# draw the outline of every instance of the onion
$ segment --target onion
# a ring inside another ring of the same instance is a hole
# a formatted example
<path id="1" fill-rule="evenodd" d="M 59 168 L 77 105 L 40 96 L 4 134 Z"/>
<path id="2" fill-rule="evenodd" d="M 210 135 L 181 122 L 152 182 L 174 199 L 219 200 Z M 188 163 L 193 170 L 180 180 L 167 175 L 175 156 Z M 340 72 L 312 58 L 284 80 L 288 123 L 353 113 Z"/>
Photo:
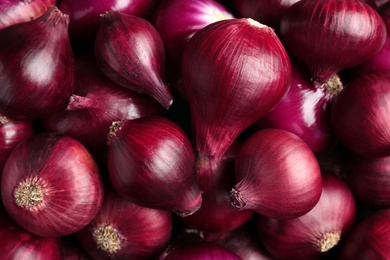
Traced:
<path id="1" fill-rule="evenodd" d="M 107 78 L 99 69 L 93 58 L 78 58 L 75 64 L 75 91 L 70 98 L 66 110 L 62 110 L 42 120 L 43 130 L 49 132 L 55 132 L 65 134 L 71 136 L 79 141 L 95 154 L 107 149 L 107 136 L 111 123 L 118 120 L 129 119 L 162 114 L 162 108 L 150 97 L 136 93 L 132 91 L 119 86 Z"/>
<path id="2" fill-rule="evenodd" d="M 372 73 L 358 77 L 354 80 L 348 83 L 344 89 L 336 98 L 333 104 L 331 114 L 332 127 L 340 142 L 344 144 L 347 148 L 356 153 L 363 156 L 385 156 L 390 155 L 390 126 L 389 122 L 390 98 L 390 75 L 387 73 Z"/>
<path id="3" fill-rule="evenodd" d="M 390 156 L 380 157 L 365 157 L 354 154 L 350 154 L 343 169 L 346 176 L 346 181 L 359 203 L 370 208 L 375 210 L 389 208 L 390 206 Z"/>
<path id="4" fill-rule="evenodd" d="M 117 192 L 137 204 L 147 207 L 171 210 L 181 216 L 191 215 L 200 208 L 202 201 L 201 192 L 194 169 L 195 163 L 195 154 L 188 138 L 181 128 L 171 121 L 163 117 L 153 116 L 130 120 L 125 120 L 113 123 L 108 138 L 108 169 L 111 182 Z"/>
<path id="5" fill-rule="evenodd" d="M 234 253 L 227 249 L 215 243 L 207 241 L 201 238 L 198 233 L 186 230 L 179 237 L 168 246 L 158 259 L 161 260 L 174 260 L 189 259 L 187 260 L 212 259 L 237 260 L 242 259 Z"/>
<path id="6" fill-rule="evenodd" d="M 234 6 L 237 13 L 242 17 L 252 18 L 256 20 L 273 28 L 277 31 L 279 30 L 280 21 L 285 11 L 292 5 L 301 0 L 233 0 Z"/>
<path id="7" fill-rule="evenodd" d="M 245 141 L 236 158 L 235 171 L 237 183 L 231 190 L 231 202 L 233 206 L 239 209 L 251 209 L 266 217 L 283 219 L 292 218 L 296 218 L 307 213 L 316 205 L 320 198 L 322 185 L 320 168 L 314 154 L 303 140 L 288 131 L 275 129 L 267 129 L 256 132 Z"/>
<path id="8" fill-rule="evenodd" d="M 1 183 L 1 194 L 5 208 L 15 222 L 28 231 L 39 236 L 50 237 L 57 237 L 66 235 L 76 232 L 85 226 L 94 218 L 101 206 L 103 195 L 102 181 L 96 163 L 86 148 L 73 138 L 56 134 L 41 133 L 17 145 L 8 158 L 4 167 Z"/>
<path id="9" fill-rule="evenodd" d="M 0 251 L 3 259 L 7 259 L 28 260 L 32 259 L 37 260 L 45 260 L 49 259 L 54 260 L 62 260 L 62 254 L 59 242 L 57 238 L 46 238 L 37 236 L 30 233 L 23 229 L 18 225 L 6 214 L 2 213 L 0 216 Z"/>
<path id="10" fill-rule="evenodd" d="M 65 107 L 67 101 L 74 89 L 73 83 L 74 63 L 73 54 L 69 43 L 67 30 L 68 28 L 69 17 L 59 11 L 57 7 L 53 6 L 42 16 L 35 20 L 10 26 L 0 31 L 0 75 L 0 110 L 3 115 L 17 120 L 26 119 L 30 120 L 37 119 L 47 116 Z"/>
<path id="11" fill-rule="evenodd" d="M 295 134 L 308 144 L 312 151 L 316 154 L 324 153 L 328 149 L 333 146 L 336 140 L 332 131 L 330 119 L 330 114 L 331 104 L 336 95 L 342 90 L 342 84 L 338 76 L 320 87 L 315 87 L 310 80 L 310 75 L 300 63 L 294 62 L 292 68 L 292 80 L 290 88 L 286 95 L 278 105 L 271 111 L 257 121 L 252 128 L 256 130 L 271 128 L 286 130 Z"/>
<path id="12" fill-rule="evenodd" d="M 380 259 L 382 260 L 389 259 L 390 255 L 390 243 L 389 239 L 390 233 L 390 210 L 387 209 L 382 211 L 374 213 L 359 221 L 357 225 L 351 231 L 342 247 L 339 257 L 344 260 L 357 259 Z"/>
<path id="13" fill-rule="evenodd" d="M 111 189 L 107 188 L 102 206 L 99 212 L 93 220 L 85 227 L 81 230 L 77 232 L 77 237 L 83 247 L 93 259 L 149 259 L 158 254 L 167 246 L 171 238 L 172 224 L 172 216 L 170 212 L 162 210 L 143 207 L 133 203 L 125 199 Z"/>
<path id="14" fill-rule="evenodd" d="M 34 129 L 32 121 L 26 121 L 12 120 L 0 115 L 0 177 L 1 179 L 2 172 L 7 159 L 10 154 L 15 147 L 20 143 L 28 139 L 34 135 Z"/>
<path id="15" fill-rule="evenodd" d="M 139 16 L 145 18 L 149 17 L 155 5 L 155 0 L 131 0 L 127 1 L 109 0 L 85 0 L 81 1 L 73 0 L 58 0 L 58 8 L 63 12 L 69 14 L 70 19 L 69 32 L 69 36 L 72 42 L 72 46 L 74 46 L 77 52 L 83 52 L 92 50 L 99 24 L 99 18 L 101 14 L 111 10 L 121 12 L 126 14 Z"/>
<path id="16" fill-rule="evenodd" d="M 285 47 L 293 55 L 305 63 L 310 69 L 313 82 L 322 84 L 343 69 L 349 68 L 365 61 L 380 51 L 385 42 L 386 34 L 385 24 L 377 12 L 362 1 L 358 0 L 329 0 L 325 1 L 309 0 L 294 3 L 285 13 L 282 18 L 280 26 L 280 34 Z"/>
<path id="17" fill-rule="evenodd" d="M 153 97 L 164 107 L 168 109 L 173 102 L 173 98 L 165 80 L 165 60 L 164 45 L 160 36 L 154 27 L 146 20 L 142 18 L 117 12 L 111 11 L 102 15 L 100 19 L 99 29 L 96 37 L 95 46 L 95 54 L 97 62 L 102 71 L 113 81 L 122 86 L 138 92 L 147 94 Z"/>
<path id="18" fill-rule="evenodd" d="M 260 217 L 258 221 L 258 232 L 262 242 L 268 251 L 277 259 L 290 259 L 292 255 L 297 259 L 319 259 L 321 255 L 326 255 L 328 251 L 335 247 L 350 229 L 355 219 L 356 211 L 356 207 L 353 195 L 347 186 L 341 180 L 334 176 L 329 174 L 323 174 L 322 179 L 323 185 L 321 197 L 315 207 L 307 213 L 301 217 L 287 220 L 282 220 Z"/>
<path id="19" fill-rule="evenodd" d="M 226 232 L 233 230 L 245 224 L 254 215 L 254 211 L 239 211 L 230 206 L 230 188 L 235 184 L 234 171 L 234 162 L 238 151 L 241 146 L 239 142 L 235 142 L 229 148 L 222 158 L 218 160 L 206 156 L 197 158 L 196 169 L 200 186 L 203 192 L 202 197 L 202 204 L 199 210 L 190 216 L 182 219 L 184 223 L 195 229 L 202 231 L 203 233 Z"/>
<path id="20" fill-rule="evenodd" d="M 196 150 L 202 153 L 218 158 L 222 156 L 230 145 L 242 131 L 268 112 L 280 101 L 288 90 L 291 79 L 291 66 L 289 58 L 283 46 L 272 29 L 253 20 L 244 18 L 218 21 L 207 26 L 195 33 L 188 43 L 183 55 L 183 78 L 184 86 L 190 107 Z"/>

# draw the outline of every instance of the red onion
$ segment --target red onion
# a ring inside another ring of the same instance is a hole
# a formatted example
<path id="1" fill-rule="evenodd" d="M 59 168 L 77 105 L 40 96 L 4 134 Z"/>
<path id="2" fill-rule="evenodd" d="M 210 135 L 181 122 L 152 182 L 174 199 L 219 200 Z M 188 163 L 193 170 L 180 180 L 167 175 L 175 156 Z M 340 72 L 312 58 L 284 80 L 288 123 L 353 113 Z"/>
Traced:
<path id="1" fill-rule="evenodd" d="M 108 137 L 108 169 L 111 182 L 116 191 L 133 202 L 143 206 L 175 211 L 178 215 L 183 216 L 191 215 L 200 208 L 202 201 L 201 192 L 194 169 L 195 161 L 195 155 L 189 139 L 179 126 L 166 118 L 155 116 L 129 120 L 118 121 L 113 123 Z"/>
<path id="2" fill-rule="evenodd" d="M 293 63 L 292 70 L 292 80 L 290 88 L 286 95 L 278 105 L 271 111 L 257 121 L 253 127 L 254 130 L 273 128 L 286 130 L 295 134 L 305 141 L 315 154 L 319 154 L 330 148 L 335 141 L 330 121 L 330 112 L 331 104 L 334 98 L 342 90 L 342 84 L 338 77 L 337 77 L 318 88 L 315 87 L 310 80 L 310 75 L 300 63 Z"/>
<path id="3" fill-rule="evenodd" d="M 103 259 L 149 259 L 163 251 L 170 241 L 172 228 L 172 216 L 170 212 L 162 210 L 143 207 L 133 203 L 125 199 L 111 189 L 106 190 L 104 200 L 101 209 L 94 219 L 85 227 L 81 230 L 77 232 L 77 238 L 88 253 L 94 260 Z"/>
<path id="4" fill-rule="evenodd" d="M 188 43 L 183 55 L 183 80 L 190 107 L 196 149 L 202 153 L 219 158 L 223 155 L 229 146 L 237 137 L 246 128 L 268 112 L 279 102 L 288 90 L 291 79 L 291 66 L 289 58 L 283 46 L 271 28 L 263 25 L 251 19 L 230 19 L 213 23 L 196 32 Z"/>
<path id="5" fill-rule="evenodd" d="M 35 20 L 10 26 L 0 31 L 0 64 L 4 64 L 0 68 L 0 110 L 2 114 L 8 117 L 16 119 L 38 119 L 49 115 L 59 110 L 64 107 L 74 88 L 73 84 L 74 62 L 73 54 L 70 46 L 67 33 L 69 17 L 61 13 L 54 5 L 42 16 Z"/>
<path id="6" fill-rule="evenodd" d="M 344 89 L 336 98 L 333 104 L 331 114 L 332 126 L 337 137 L 347 148 L 356 153 L 363 156 L 383 156 L 390 155 L 390 120 L 389 116 L 390 102 L 390 74 L 386 73 L 372 73 L 358 77 L 354 80 L 348 83 Z"/>
<path id="7" fill-rule="evenodd" d="M 3 116 L 0 116 L 0 179 L 2 174 L 3 168 L 9 155 L 16 146 L 21 142 L 26 140 L 34 135 L 34 129 L 32 121 L 25 121 L 11 120 Z"/>
<path id="8" fill-rule="evenodd" d="M 189 40 L 197 31 L 210 24 L 221 20 L 234 18 L 232 14 L 228 9 L 218 2 L 214 0 L 194 0 L 190 1 L 176 0 L 164 0 L 158 5 L 151 18 L 151 22 L 155 27 L 161 36 L 164 43 L 168 64 L 176 70 L 180 71 L 181 69 L 182 58 L 183 52 Z"/>
<path id="9" fill-rule="evenodd" d="M 311 0 L 306 0 L 295 3 L 286 11 L 281 20 L 280 29 L 281 37 L 285 47 L 296 57 L 305 63 L 310 69 L 313 82 L 321 84 L 327 81 L 338 72 L 343 69 L 351 67 L 363 62 L 378 52 L 384 44 L 386 36 L 386 29 L 383 21 L 377 12 L 362 1 L 358 0 L 329 0 L 325 1 Z"/>
<path id="10" fill-rule="evenodd" d="M 31 21 L 39 17 L 45 13 L 51 6 L 56 4 L 57 0 L 35 0 L 31 1 L 11 0 L 0 0 L 0 30 L 14 24 Z"/>
<path id="11" fill-rule="evenodd" d="M 254 211 L 239 211 L 230 205 L 230 188 L 235 184 L 234 171 L 234 162 L 238 151 L 241 146 L 239 143 L 233 143 L 221 159 L 217 160 L 206 156 L 198 158 L 196 166 L 199 183 L 202 191 L 202 205 L 199 210 L 190 216 L 183 218 L 183 222 L 195 229 L 199 230 L 205 233 L 216 232 L 225 232 L 230 231 L 239 227 L 246 223 L 254 215 Z"/>
<path id="12" fill-rule="evenodd" d="M 390 156 L 382 157 L 365 157 L 353 154 L 351 153 L 343 169 L 346 176 L 346 181 L 359 203 L 376 210 L 390 207 Z"/>
<path id="13" fill-rule="evenodd" d="M 237 260 L 242 259 L 234 253 L 227 249 L 215 243 L 207 241 L 203 239 L 196 233 L 191 233 L 191 231 L 187 231 L 185 230 L 183 234 L 169 245 L 164 252 L 160 255 L 159 260 L 180 260 L 184 259 L 189 260 L 209 260 L 216 259 L 233 260 Z"/>
<path id="14" fill-rule="evenodd" d="M 55 134 L 42 133 L 34 136 L 18 145 L 9 156 L 5 164 L 1 184 L 1 189 L 3 202 L 7 211 L 17 224 L 33 234 L 46 237 L 56 237 L 71 234 L 81 229 L 94 218 L 101 206 L 103 195 L 102 181 L 96 163 L 88 151 L 77 141 L 73 138 Z"/>
<path id="15" fill-rule="evenodd" d="M 59 242 L 57 238 L 46 238 L 37 236 L 30 233 L 23 229 L 18 225 L 6 214 L 0 214 L 0 250 L 2 259 L 32 260 L 30 259 L 39 260 L 45 260 L 49 259 L 54 260 L 62 260 L 62 256 Z"/>
<path id="16" fill-rule="evenodd" d="M 158 115 L 162 113 L 162 108 L 150 97 L 133 92 L 117 85 L 107 78 L 99 69 L 94 59 L 89 58 L 87 59 L 76 59 L 75 68 L 75 91 L 69 100 L 67 108 L 42 120 L 44 130 L 48 132 L 53 132 L 62 133 L 71 136 L 79 141 L 93 152 L 98 151 L 106 150 L 107 136 L 111 123 L 118 120 L 131 119 L 153 115 Z"/>
<path id="17" fill-rule="evenodd" d="M 88 51 L 93 49 L 93 43 L 95 39 L 98 28 L 100 14 L 111 10 L 121 12 L 127 14 L 134 15 L 146 18 L 150 16 L 155 4 L 155 0 L 130 0 L 126 1 L 110 0 L 85 0 L 81 1 L 75 0 L 58 0 L 58 8 L 65 13 L 69 14 L 70 20 L 69 31 L 69 35 L 74 47 L 79 51 Z"/>
<path id="18" fill-rule="evenodd" d="M 161 37 L 153 26 L 146 20 L 142 18 L 117 12 L 112 11 L 106 13 L 101 16 L 99 28 L 95 43 L 95 55 L 99 66 L 104 73 L 113 81 L 122 86 L 151 96 L 157 100 L 162 106 L 168 109 L 173 101 L 172 96 L 165 80 L 165 59 L 164 46 Z"/>
<path id="19" fill-rule="evenodd" d="M 256 132 L 245 141 L 236 158 L 235 171 L 237 183 L 231 190 L 231 202 L 233 206 L 239 209 L 251 209 L 266 217 L 283 219 L 290 218 L 296 218 L 303 215 L 311 210 L 317 203 L 320 198 L 322 185 L 320 168 L 316 159 L 313 153 L 304 141 L 297 136 L 285 130 L 271 129 L 267 129 Z"/>
<path id="20" fill-rule="evenodd" d="M 322 193 L 320 199 L 314 208 L 304 215 L 298 218 L 286 220 L 282 220 L 260 217 L 258 221 L 258 232 L 262 242 L 268 251 L 277 259 L 291 259 L 292 256 L 297 259 L 319 259 L 321 255 L 325 255 L 342 240 L 351 227 L 355 219 L 356 211 L 356 207 L 353 195 L 347 186 L 341 180 L 334 176 L 329 174 L 323 174 L 322 178 L 323 184 Z"/>
<path id="21" fill-rule="evenodd" d="M 236 10 L 240 17 L 252 18 L 256 20 L 273 28 L 278 31 L 279 27 L 280 21 L 285 11 L 292 5 L 301 0 L 233 0 L 234 6 Z"/>
<path id="22" fill-rule="evenodd" d="M 388 209 L 373 214 L 360 221 L 351 231 L 342 247 L 339 259 L 347 260 L 364 259 L 380 259 L 382 260 L 389 259 L 390 255 L 390 243 L 389 239 L 390 233 L 390 210 Z"/>

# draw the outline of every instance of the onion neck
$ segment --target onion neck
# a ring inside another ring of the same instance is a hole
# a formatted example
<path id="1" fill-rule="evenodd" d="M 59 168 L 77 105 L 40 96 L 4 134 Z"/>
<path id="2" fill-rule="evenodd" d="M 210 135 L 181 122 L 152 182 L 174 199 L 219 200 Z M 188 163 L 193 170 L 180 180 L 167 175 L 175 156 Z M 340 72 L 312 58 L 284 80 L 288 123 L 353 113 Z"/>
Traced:
<path id="1" fill-rule="evenodd" d="M 231 198 L 231 205 L 236 208 L 241 209 L 244 207 L 245 207 L 246 203 L 241 196 L 239 191 L 235 188 L 232 188 L 231 192 L 230 190 Z"/>
<path id="2" fill-rule="evenodd" d="M 114 254 L 120 250 L 121 250 L 122 246 L 122 242 L 123 240 L 122 236 L 117 229 L 110 225 L 101 225 L 97 227 L 96 227 L 93 232 L 93 238 L 97 246 L 97 248 L 109 254 Z"/>
<path id="3" fill-rule="evenodd" d="M 19 182 L 17 186 L 14 191 L 14 196 L 16 205 L 23 208 L 31 210 L 41 205 L 44 199 L 44 186 L 40 179 L 36 177 L 31 177 Z"/>
<path id="4" fill-rule="evenodd" d="M 325 83 L 319 84 L 319 87 L 322 89 L 332 97 L 334 97 L 336 96 L 342 91 L 343 87 L 341 80 L 338 75 L 334 75 L 327 81 Z"/>
<path id="5" fill-rule="evenodd" d="M 317 250 L 322 253 L 329 251 L 332 248 L 337 245 L 340 240 L 341 234 L 340 236 L 340 232 L 328 232 L 324 234 L 323 234 L 319 240 L 317 242 Z"/>
<path id="6" fill-rule="evenodd" d="M 112 140 L 117 134 L 117 133 L 122 127 L 124 123 L 124 120 L 120 121 L 114 121 L 111 125 L 109 129 L 109 132 L 107 137 L 108 143 L 109 144 L 110 144 Z"/>
<path id="7" fill-rule="evenodd" d="M 94 100 L 86 97 L 75 95 L 71 95 L 69 102 L 67 106 L 66 110 L 71 111 L 84 109 L 93 108 L 98 108 L 99 106 L 99 104 Z"/>

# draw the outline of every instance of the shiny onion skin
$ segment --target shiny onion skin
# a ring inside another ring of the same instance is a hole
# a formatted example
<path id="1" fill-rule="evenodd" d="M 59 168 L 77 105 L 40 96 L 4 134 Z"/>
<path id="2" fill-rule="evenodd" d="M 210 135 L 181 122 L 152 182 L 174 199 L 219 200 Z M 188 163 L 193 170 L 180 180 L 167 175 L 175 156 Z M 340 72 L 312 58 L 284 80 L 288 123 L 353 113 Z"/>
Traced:
<path id="1" fill-rule="evenodd" d="M 307 213 L 316 205 L 320 198 L 322 185 L 321 174 L 318 163 L 313 153 L 304 141 L 294 134 L 284 130 L 274 129 L 266 129 L 257 132 L 249 137 L 243 144 L 236 158 L 235 167 L 235 172 L 237 183 L 231 190 L 231 205 L 241 210 L 251 209 L 266 217 L 282 219 L 297 218 Z"/>
<path id="2" fill-rule="evenodd" d="M 5 213 L 1 213 L 0 218 L 0 250 L 2 259 L 13 260 L 48 260 L 46 259 L 55 260 L 63 260 L 59 240 L 56 238 L 47 238 L 34 235 L 26 231 L 17 224 Z"/>
<path id="3" fill-rule="evenodd" d="M 384 22 L 375 10 L 362 1 L 358 0 L 306 0 L 295 3 L 286 11 L 281 20 L 280 29 L 281 38 L 284 45 L 289 52 L 307 65 L 310 69 L 313 82 L 321 84 L 327 81 L 341 70 L 357 65 L 365 61 L 380 51 L 385 42 L 386 36 L 386 30 Z"/>
<path id="4" fill-rule="evenodd" d="M 117 121 L 112 124 L 108 139 L 108 171 L 111 182 L 115 190 L 120 194 L 133 202 L 146 207 L 156 208 L 173 211 L 179 215 L 184 217 L 192 214 L 200 208 L 202 201 L 202 195 L 194 169 L 195 163 L 195 155 L 189 139 L 182 129 L 175 123 L 163 117 L 153 116 L 130 120 Z"/>
<path id="5" fill-rule="evenodd" d="M 389 239 L 390 233 L 390 209 L 387 209 L 374 213 L 359 221 L 355 227 L 351 231 L 343 244 L 339 255 L 339 259 L 347 260 L 364 259 L 386 260 L 390 258 L 390 243 Z"/>
<path id="6" fill-rule="evenodd" d="M 1 183 L 1 195 L 6 210 L 15 222 L 28 231 L 36 235 L 46 237 L 58 237 L 74 233 L 88 224 L 95 216 L 99 210 L 103 199 L 103 191 L 102 182 L 99 171 L 95 162 L 88 150 L 73 138 L 56 134 L 43 133 L 34 136 L 18 145 L 9 156 L 4 167 Z"/>
<path id="7" fill-rule="evenodd" d="M 111 123 L 118 120 L 129 119 L 162 114 L 163 108 L 151 98 L 119 86 L 107 78 L 100 70 L 93 58 L 77 58 L 75 64 L 75 90 L 70 98 L 66 108 L 48 117 L 41 120 L 45 132 L 55 132 L 68 135 L 78 140 L 95 154 L 107 149 L 107 136 Z"/>
<path id="8" fill-rule="evenodd" d="M 0 112 L 7 117 L 19 120 L 25 119 L 28 120 L 39 119 L 57 111 L 65 107 L 68 100 L 74 89 L 73 83 L 74 77 L 74 59 L 68 36 L 68 29 L 69 17 L 59 11 L 57 7 L 52 6 L 44 15 L 33 21 L 12 25 L 0 31 L 0 64 L 4 64 L 0 68 Z"/>
<path id="9" fill-rule="evenodd" d="M 234 7 L 240 18 L 241 17 L 245 17 L 254 19 L 273 28 L 277 31 L 279 30 L 280 21 L 285 11 L 292 5 L 301 0 L 233 0 Z"/>
<path id="10" fill-rule="evenodd" d="M 56 5 L 57 1 L 55 0 L 34 0 L 30 1 L 12 0 L 0 0 L 0 30 L 17 23 L 27 22 L 37 18 L 44 14 L 52 5 Z"/>
<path id="11" fill-rule="evenodd" d="M 356 78 L 347 84 L 343 90 L 336 98 L 332 106 L 331 117 L 331 121 L 335 134 L 341 143 L 353 152 L 363 156 L 371 157 L 373 156 L 377 157 L 390 155 L 390 121 L 389 117 L 390 105 L 390 73 L 371 73 Z"/>
<path id="12" fill-rule="evenodd" d="M 350 153 L 346 160 L 343 169 L 345 176 L 346 182 L 354 194 L 358 202 L 365 206 L 375 210 L 390 208 L 390 156 L 380 157 L 365 157 Z"/>
<path id="13" fill-rule="evenodd" d="M 241 146 L 240 142 L 234 142 L 229 148 L 222 158 L 218 160 L 212 157 L 198 155 L 196 166 L 196 170 L 200 186 L 203 192 L 202 197 L 202 205 L 199 210 L 190 216 L 182 219 L 184 223 L 193 228 L 201 231 L 205 234 L 210 233 L 228 232 L 237 228 L 243 225 L 253 217 L 255 211 L 239 211 L 230 205 L 230 188 L 235 184 L 234 169 L 234 162 L 238 151 Z"/>
<path id="14" fill-rule="evenodd" d="M 272 29 L 253 20 L 243 18 L 218 21 L 207 26 L 197 32 L 189 41 L 183 55 L 182 77 L 186 94 L 190 106 L 193 129 L 193 136 L 196 150 L 210 156 L 220 158 L 226 151 L 229 146 L 241 132 L 272 109 L 283 97 L 288 90 L 291 80 L 291 67 L 290 60 L 281 42 Z"/>
<path id="15" fill-rule="evenodd" d="M 291 259 L 292 256 L 297 259 L 319 259 L 326 256 L 330 250 L 337 246 L 342 241 L 354 222 L 356 214 L 356 204 L 352 193 L 344 182 L 339 178 L 329 174 L 322 174 L 323 185 L 321 198 L 313 209 L 301 217 L 287 220 L 281 220 L 262 217 L 260 216 L 258 220 L 258 233 L 263 244 L 268 251 L 277 259 Z"/>
<path id="16" fill-rule="evenodd" d="M 176 0 L 164 0 L 156 8 L 151 18 L 151 22 L 159 33 L 164 43 L 166 54 L 168 64 L 180 73 L 181 69 L 183 51 L 189 40 L 197 31 L 214 22 L 226 19 L 230 19 L 234 18 L 233 14 L 224 6 L 215 0 L 194 0 L 190 1 Z"/>
<path id="17" fill-rule="evenodd" d="M 155 6 L 155 0 L 130 0 L 126 1 L 114 0 L 85 0 L 81 1 L 77 0 L 58 0 L 58 8 L 63 12 L 69 15 L 70 19 L 69 32 L 69 36 L 72 42 L 72 46 L 76 49 L 77 53 L 83 53 L 93 50 L 93 44 L 95 40 L 99 25 L 99 21 L 100 15 L 110 10 L 146 18 L 150 16 Z"/>
<path id="18" fill-rule="evenodd" d="M 101 70 L 113 81 L 123 87 L 142 93 L 150 95 L 155 99 L 164 107 L 168 109 L 173 102 L 173 98 L 165 79 L 165 59 L 164 44 L 159 34 L 153 26 L 146 20 L 142 18 L 113 11 L 102 14 L 100 19 L 99 28 L 96 36 L 94 53 L 98 64 Z"/>
<path id="19" fill-rule="evenodd" d="M 0 116 L 0 177 L 2 174 L 3 168 L 5 164 L 8 157 L 14 148 L 20 143 L 32 137 L 35 133 L 34 127 L 32 121 L 26 121 L 12 120 L 2 116 Z"/>
<path id="20" fill-rule="evenodd" d="M 160 253 L 169 243 L 171 237 L 172 227 L 172 217 L 171 212 L 162 210 L 143 207 L 133 203 L 118 194 L 110 188 L 106 188 L 104 200 L 101 209 L 94 219 L 85 227 L 76 233 L 78 240 L 91 257 L 96 260 L 103 259 L 150 259 Z"/>
<path id="21" fill-rule="evenodd" d="M 342 89 L 342 83 L 336 76 L 333 81 L 324 84 L 320 87 L 315 87 L 310 80 L 310 72 L 301 64 L 297 62 L 292 62 L 292 81 L 289 89 L 286 95 L 274 109 L 261 118 L 253 125 L 252 130 L 258 130 L 272 128 L 286 130 L 295 134 L 305 141 L 314 153 L 318 154 L 322 153 L 328 149 L 334 144 L 336 140 L 333 133 L 330 120 L 330 114 L 332 101 Z"/>

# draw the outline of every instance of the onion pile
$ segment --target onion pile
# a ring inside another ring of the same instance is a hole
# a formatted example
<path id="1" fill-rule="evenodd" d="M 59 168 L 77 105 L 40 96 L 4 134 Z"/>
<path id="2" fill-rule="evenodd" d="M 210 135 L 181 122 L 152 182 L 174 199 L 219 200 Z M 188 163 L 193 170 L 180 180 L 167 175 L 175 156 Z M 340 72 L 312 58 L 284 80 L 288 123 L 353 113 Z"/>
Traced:
<path id="1" fill-rule="evenodd" d="M 8 259 L 285 259 L 390 259 L 389 227 L 390 193 L 390 68 L 389 58 L 390 0 L 138 0 L 124 1 L 74 0 L 0 0 L 0 213 L 1 255 Z"/>

